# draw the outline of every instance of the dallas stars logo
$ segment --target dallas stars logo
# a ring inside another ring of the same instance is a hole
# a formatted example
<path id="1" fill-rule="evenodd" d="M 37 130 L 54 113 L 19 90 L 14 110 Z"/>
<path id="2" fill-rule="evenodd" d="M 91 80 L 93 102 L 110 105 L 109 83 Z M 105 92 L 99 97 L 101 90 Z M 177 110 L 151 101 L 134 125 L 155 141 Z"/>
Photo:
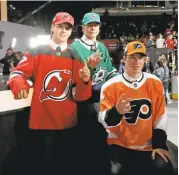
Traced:
<path id="1" fill-rule="evenodd" d="M 104 68 L 101 66 L 100 65 L 99 70 L 96 71 L 93 76 L 93 82 L 101 84 L 105 81 L 104 80 L 106 72 L 106 68 Z"/>
<path id="2" fill-rule="evenodd" d="M 92 15 L 91 17 L 92 19 L 96 18 L 96 15 Z"/>

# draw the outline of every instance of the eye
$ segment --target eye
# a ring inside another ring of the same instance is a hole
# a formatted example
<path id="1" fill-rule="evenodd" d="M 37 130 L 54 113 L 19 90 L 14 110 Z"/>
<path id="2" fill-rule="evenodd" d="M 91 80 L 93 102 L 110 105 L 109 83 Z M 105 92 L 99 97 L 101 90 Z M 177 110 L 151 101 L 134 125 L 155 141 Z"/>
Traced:
<path id="1" fill-rule="evenodd" d="M 57 25 L 57 28 L 62 28 L 62 26 L 61 25 Z"/>
<path id="2" fill-rule="evenodd" d="M 65 29 L 69 31 L 71 28 L 72 27 L 65 27 Z"/>

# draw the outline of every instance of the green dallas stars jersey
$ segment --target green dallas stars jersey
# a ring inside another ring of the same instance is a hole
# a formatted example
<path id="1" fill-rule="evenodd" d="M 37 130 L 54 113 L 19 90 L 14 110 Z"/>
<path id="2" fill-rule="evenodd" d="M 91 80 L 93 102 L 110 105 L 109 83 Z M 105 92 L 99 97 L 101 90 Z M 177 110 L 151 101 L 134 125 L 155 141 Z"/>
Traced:
<path id="1" fill-rule="evenodd" d="M 95 68 L 91 70 L 91 76 L 93 84 L 102 84 L 106 82 L 109 79 L 117 75 L 118 75 L 116 68 L 113 67 L 110 59 L 108 50 L 107 49 L 102 42 L 97 42 L 97 46 L 96 49 L 103 53 L 102 54 L 103 59 Z M 73 42 L 70 47 L 71 47 L 72 51 L 73 50 L 80 56 L 82 60 L 80 61 L 85 61 L 90 55 L 94 53 L 94 51 L 88 50 L 85 46 L 80 40 L 77 40 Z"/>

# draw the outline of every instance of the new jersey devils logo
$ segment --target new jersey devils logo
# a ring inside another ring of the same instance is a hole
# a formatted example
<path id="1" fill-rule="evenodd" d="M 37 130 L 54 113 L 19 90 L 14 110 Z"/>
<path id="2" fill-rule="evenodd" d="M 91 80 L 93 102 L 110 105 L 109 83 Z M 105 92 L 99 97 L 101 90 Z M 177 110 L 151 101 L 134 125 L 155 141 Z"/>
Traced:
<path id="1" fill-rule="evenodd" d="M 68 96 L 70 92 L 71 86 L 71 71 L 65 69 L 63 70 L 54 70 L 48 73 L 45 77 L 43 83 L 43 89 L 41 90 L 40 97 L 40 102 L 42 102 L 45 100 L 61 101 L 65 100 Z"/>
<path id="2" fill-rule="evenodd" d="M 64 14 L 62 18 L 64 20 L 68 20 L 70 18 L 68 14 Z"/>
<path id="3" fill-rule="evenodd" d="M 138 119 L 139 118 L 145 120 L 149 118 L 150 118 L 151 114 L 151 102 L 147 99 L 138 99 L 130 101 L 131 105 L 131 111 L 128 113 L 124 114 L 124 118 L 127 123 L 130 124 L 136 124 L 136 123 Z"/>

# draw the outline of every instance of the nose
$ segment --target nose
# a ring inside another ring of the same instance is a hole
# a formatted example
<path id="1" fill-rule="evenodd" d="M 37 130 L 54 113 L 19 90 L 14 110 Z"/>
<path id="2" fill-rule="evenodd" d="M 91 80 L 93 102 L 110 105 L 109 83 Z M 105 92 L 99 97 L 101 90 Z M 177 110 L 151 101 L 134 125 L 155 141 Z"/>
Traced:
<path id="1" fill-rule="evenodd" d="M 139 58 L 135 58 L 134 61 L 136 64 L 140 62 L 140 59 Z"/>
<path id="2" fill-rule="evenodd" d="M 95 30 L 95 25 L 92 25 L 91 28 L 93 30 Z"/>
<path id="3" fill-rule="evenodd" d="M 66 32 L 66 28 L 64 27 L 62 27 L 61 31 L 64 32 Z"/>

